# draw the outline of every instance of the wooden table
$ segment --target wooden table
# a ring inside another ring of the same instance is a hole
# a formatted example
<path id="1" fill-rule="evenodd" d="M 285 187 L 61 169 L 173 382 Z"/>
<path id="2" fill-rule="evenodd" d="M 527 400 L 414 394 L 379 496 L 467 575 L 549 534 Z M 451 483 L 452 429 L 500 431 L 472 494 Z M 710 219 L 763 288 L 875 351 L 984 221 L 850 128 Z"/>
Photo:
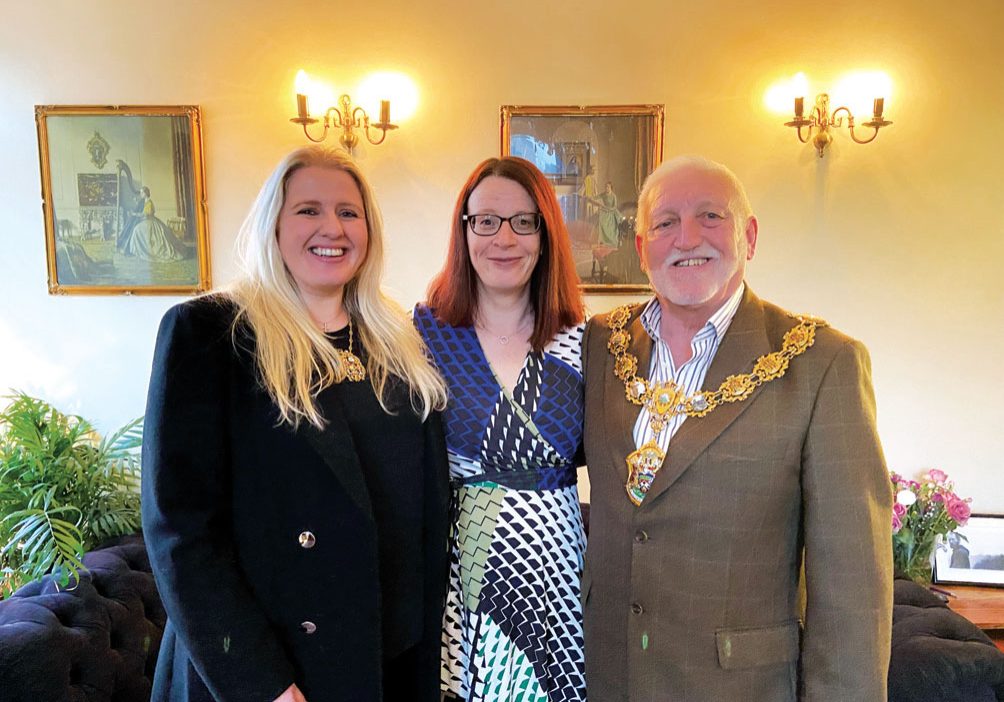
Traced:
<path id="1" fill-rule="evenodd" d="M 994 642 L 1000 650 L 1004 651 L 1004 588 L 985 587 L 969 585 L 935 585 L 938 589 L 952 594 L 955 597 L 949 597 L 948 606 L 954 611 L 969 620 L 986 633 Z"/>

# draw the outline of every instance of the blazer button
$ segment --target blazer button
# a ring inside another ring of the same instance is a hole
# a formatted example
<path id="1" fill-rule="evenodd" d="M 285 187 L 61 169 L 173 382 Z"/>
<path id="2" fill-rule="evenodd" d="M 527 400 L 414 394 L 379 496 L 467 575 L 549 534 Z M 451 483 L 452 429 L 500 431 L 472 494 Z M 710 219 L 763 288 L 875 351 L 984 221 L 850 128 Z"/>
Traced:
<path id="1" fill-rule="evenodd" d="M 635 615 L 640 615 L 645 611 L 641 604 L 637 603 L 631 603 L 631 610 Z"/>
<path id="2" fill-rule="evenodd" d="M 316 624 L 310 621 L 305 621 L 300 624 L 301 629 L 304 633 L 309 635 L 315 633 L 317 628 Z"/>
<path id="3" fill-rule="evenodd" d="M 301 547 L 305 549 L 309 549 L 314 547 L 316 543 L 316 537 L 311 531 L 302 531 L 298 537 L 298 541 Z"/>
<path id="4" fill-rule="evenodd" d="M 642 530 L 637 530 L 634 536 L 634 541 L 639 544 L 645 542 L 650 538 L 646 531 Z"/>

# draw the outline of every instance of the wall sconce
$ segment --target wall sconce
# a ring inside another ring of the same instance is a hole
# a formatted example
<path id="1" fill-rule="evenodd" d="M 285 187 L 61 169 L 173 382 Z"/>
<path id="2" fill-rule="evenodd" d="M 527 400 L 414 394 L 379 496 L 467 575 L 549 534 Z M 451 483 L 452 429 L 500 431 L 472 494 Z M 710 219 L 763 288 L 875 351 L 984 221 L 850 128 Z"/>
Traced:
<path id="1" fill-rule="evenodd" d="M 853 141 L 862 144 L 868 143 L 875 139 L 880 128 L 893 123 L 883 118 L 884 97 L 874 98 L 872 119 L 861 126 L 873 129 L 873 133 L 865 139 L 859 139 L 855 133 L 854 117 L 849 108 L 844 105 L 829 113 L 829 95 L 825 93 L 817 95 L 815 105 L 806 118 L 804 111 L 804 97 L 796 97 L 794 101 L 794 120 L 785 123 L 785 126 L 796 128 L 799 141 L 807 144 L 810 138 L 821 159 L 824 154 L 824 150 L 832 142 L 831 127 L 841 127 L 843 119 L 842 112 L 846 113 L 849 132 Z M 802 127 L 808 127 L 808 131 L 803 138 Z"/>
<path id="2" fill-rule="evenodd" d="M 358 143 L 359 137 L 355 130 L 359 127 L 365 134 L 367 139 L 371 144 L 378 145 L 383 142 L 388 131 L 399 128 L 390 122 L 390 100 L 380 100 L 380 121 L 371 125 L 366 109 L 359 106 L 353 107 L 349 94 L 342 94 L 339 99 L 340 107 L 330 106 L 324 111 L 323 128 L 318 138 L 313 137 L 308 130 L 309 126 L 322 120 L 310 116 L 308 108 L 307 95 L 300 93 L 296 94 L 298 116 L 289 121 L 302 125 L 304 133 L 312 142 L 319 143 L 325 139 L 331 126 L 342 130 L 339 140 L 343 147 L 351 152 Z M 379 138 L 375 140 L 370 131 L 371 126 L 379 131 Z"/>

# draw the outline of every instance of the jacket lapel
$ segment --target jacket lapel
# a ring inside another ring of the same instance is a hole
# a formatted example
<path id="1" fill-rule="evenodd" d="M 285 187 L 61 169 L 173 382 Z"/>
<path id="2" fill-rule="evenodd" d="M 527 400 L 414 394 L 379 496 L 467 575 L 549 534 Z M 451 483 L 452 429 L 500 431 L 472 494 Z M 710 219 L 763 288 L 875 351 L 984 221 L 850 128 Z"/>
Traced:
<path id="1" fill-rule="evenodd" d="M 762 302 L 750 291 L 748 284 L 742 301 L 718 349 L 706 375 L 702 390 L 715 390 L 730 375 L 746 373 L 751 370 L 757 358 L 772 351 L 765 331 Z M 677 480 L 680 476 L 709 445 L 754 402 L 764 386 L 760 385 L 746 400 L 720 405 L 703 418 L 688 417 L 671 440 L 666 459 L 641 506 L 649 504 Z"/>
<path id="2" fill-rule="evenodd" d="M 335 475 L 352 500 L 369 519 L 373 519 L 372 505 L 349 427 L 340 403 L 336 397 L 324 404 L 328 425 L 322 430 L 309 423 L 301 425 L 300 432 Z"/>
<path id="3" fill-rule="evenodd" d="M 627 400 L 624 383 L 614 375 L 614 356 L 608 352 L 605 371 L 608 409 L 614 416 L 613 421 L 608 423 L 608 444 L 612 453 L 611 463 L 617 471 L 622 484 L 627 482 L 627 456 L 636 450 L 633 434 L 634 426 L 641 408 Z M 653 345 L 653 341 L 641 323 L 641 313 L 646 307 L 642 304 L 636 311 L 636 315 L 627 328 L 631 338 L 629 352 L 638 358 L 639 375 L 647 377 Z"/>

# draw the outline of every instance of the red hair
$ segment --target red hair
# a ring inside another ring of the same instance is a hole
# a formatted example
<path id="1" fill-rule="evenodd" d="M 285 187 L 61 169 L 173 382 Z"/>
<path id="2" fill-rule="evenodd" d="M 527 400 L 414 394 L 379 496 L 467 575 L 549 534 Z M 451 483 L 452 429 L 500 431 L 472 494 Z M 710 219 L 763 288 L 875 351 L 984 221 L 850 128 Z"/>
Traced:
<path id="1" fill-rule="evenodd" d="M 454 208 L 447 259 L 443 268 L 429 284 L 428 303 L 440 320 L 453 326 L 472 326 L 478 306 L 477 274 L 469 257 L 465 223 L 460 218 L 465 214 L 470 194 L 485 178 L 496 176 L 512 180 L 524 188 L 536 205 L 542 217 L 540 256 L 530 278 L 530 297 L 535 313 L 535 322 L 530 344 L 534 351 L 540 352 L 561 329 L 581 323 L 584 316 L 584 308 L 574 264 L 569 237 L 553 187 L 543 174 L 529 161 L 517 157 L 489 158 L 477 166 L 464 185 Z"/>

